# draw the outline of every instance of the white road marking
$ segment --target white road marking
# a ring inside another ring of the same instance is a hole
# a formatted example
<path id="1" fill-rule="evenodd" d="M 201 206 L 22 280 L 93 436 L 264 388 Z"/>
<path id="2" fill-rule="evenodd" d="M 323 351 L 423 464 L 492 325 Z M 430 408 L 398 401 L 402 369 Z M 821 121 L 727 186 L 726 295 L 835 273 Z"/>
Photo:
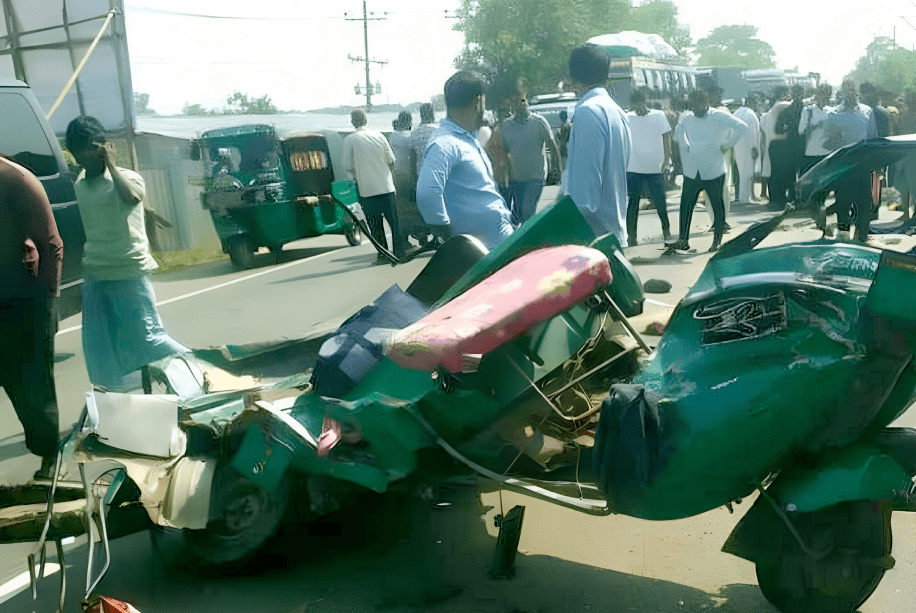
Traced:
<path id="1" fill-rule="evenodd" d="M 675 308 L 675 305 L 673 305 L 662 302 L 652 299 L 647 298 L 646 297 L 645 302 L 659 306 L 670 308 Z"/>
<path id="2" fill-rule="evenodd" d="M 294 266 L 336 253 L 339 251 L 335 249 L 327 252 L 268 268 L 246 276 L 237 278 L 229 281 L 162 301 L 156 303 L 157 307 L 175 302 L 225 287 L 261 276 L 279 271 Z M 77 325 L 58 331 L 57 336 L 59 336 L 82 329 L 82 325 Z"/>
<path id="3" fill-rule="evenodd" d="M 14 597 L 30 585 L 29 571 L 25 571 L 4 584 L 0 585 L 0 605 Z M 55 573 L 60 569 L 59 564 L 48 562 L 45 566 L 45 570 L 44 577 L 46 578 Z M 37 574 L 40 566 L 36 565 L 35 572 Z"/>

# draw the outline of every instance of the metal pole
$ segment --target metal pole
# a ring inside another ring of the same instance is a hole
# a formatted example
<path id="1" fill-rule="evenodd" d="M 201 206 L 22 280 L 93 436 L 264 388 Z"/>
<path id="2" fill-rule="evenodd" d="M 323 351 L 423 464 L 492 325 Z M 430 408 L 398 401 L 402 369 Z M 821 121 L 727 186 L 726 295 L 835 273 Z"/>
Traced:
<path id="1" fill-rule="evenodd" d="M 131 167 L 134 171 L 139 172 L 139 166 L 135 143 L 134 108 L 132 85 L 130 77 L 130 70 L 129 61 L 126 55 L 126 32 L 124 24 L 124 20 L 122 0 L 111 0 L 110 6 L 112 11 L 116 11 L 118 16 L 113 22 L 111 42 L 116 64 L 120 92 L 125 121 L 125 136 L 127 141 Z M 148 201 L 147 207 L 151 206 Z"/>
<path id="2" fill-rule="evenodd" d="M 19 48 L 19 28 L 16 26 L 14 13 L 10 0 L 3 0 L 3 6 L 12 55 L 12 59 L 14 67 L 15 78 L 24 82 L 27 82 L 24 66 Z"/>
<path id="3" fill-rule="evenodd" d="M 62 8 L 63 24 L 68 46 L 68 51 L 70 56 L 72 69 L 75 71 L 77 67 L 77 61 L 73 47 L 66 1 Z M 85 106 L 80 84 L 78 80 L 75 85 L 80 115 L 86 115 Z"/>
<path id="4" fill-rule="evenodd" d="M 364 42 L 365 76 L 366 98 L 367 112 L 371 111 L 372 104 L 371 99 L 372 92 L 370 78 L 370 66 L 368 40 L 368 18 L 366 0 L 363 0 Z"/>
<path id="5" fill-rule="evenodd" d="M 59 96 L 50 110 L 46 115 L 49 120 L 60 105 L 79 75 L 104 33 L 115 14 L 114 9 L 109 13 L 102 27 L 90 46 L 76 70 L 67 83 Z"/>

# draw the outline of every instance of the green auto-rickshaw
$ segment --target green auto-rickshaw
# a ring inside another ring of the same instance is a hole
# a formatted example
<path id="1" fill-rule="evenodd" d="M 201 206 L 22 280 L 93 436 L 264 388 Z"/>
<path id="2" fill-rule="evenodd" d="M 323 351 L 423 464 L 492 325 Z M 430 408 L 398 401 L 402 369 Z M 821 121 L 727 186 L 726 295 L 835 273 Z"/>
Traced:
<path id="1" fill-rule="evenodd" d="M 208 130 L 194 142 L 191 156 L 202 161 L 205 178 L 205 188 L 202 198 L 203 207 L 210 212 L 224 251 L 239 268 L 251 268 L 254 263 L 253 255 L 261 246 L 278 255 L 284 244 L 300 239 L 326 234 L 343 234 L 352 246 L 362 242 L 360 229 L 333 200 L 313 198 L 331 194 L 335 168 L 340 168 L 341 137 L 334 131 L 289 134 L 280 139 L 273 126 L 258 124 Z"/>

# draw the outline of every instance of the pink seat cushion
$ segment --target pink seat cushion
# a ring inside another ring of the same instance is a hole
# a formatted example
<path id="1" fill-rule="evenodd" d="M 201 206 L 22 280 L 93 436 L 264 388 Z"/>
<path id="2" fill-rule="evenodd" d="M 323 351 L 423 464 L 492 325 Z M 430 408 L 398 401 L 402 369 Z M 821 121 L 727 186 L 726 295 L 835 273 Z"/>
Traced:
<path id="1" fill-rule="evenodd" d="M 418 370 L 433 370 L 440 364 L 451 372 L 462 372 L 463 356 L 486 353 L 522 334 L 531 327 L 569 308 L 609 284 L 612 278 L 609 262 L 602 252 L 586 247 L 568 245 L 541 249 L 521 256 L 450 302 L 393 336 L 388 357 L 403 367 Z"/>

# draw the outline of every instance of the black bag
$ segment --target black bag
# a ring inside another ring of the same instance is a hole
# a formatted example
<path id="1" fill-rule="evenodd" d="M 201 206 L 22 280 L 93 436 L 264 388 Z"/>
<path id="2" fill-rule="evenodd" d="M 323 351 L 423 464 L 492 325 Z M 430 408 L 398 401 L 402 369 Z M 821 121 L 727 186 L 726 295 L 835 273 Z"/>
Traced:
<path id="1" fill-rule="evenodd" d="M 607 495 L 609 503 L 617 513 L 638 505 L 643 491 L 666 466 L 672 454 L 670 443 L 670 431 L 659 411 L 659 396 L 640 385 L 630 384 L 616 384 L 611 387 L 609 396 L 603 402 L 594 446 L 593 467 L 597 476 L 596 485 Z"/>

